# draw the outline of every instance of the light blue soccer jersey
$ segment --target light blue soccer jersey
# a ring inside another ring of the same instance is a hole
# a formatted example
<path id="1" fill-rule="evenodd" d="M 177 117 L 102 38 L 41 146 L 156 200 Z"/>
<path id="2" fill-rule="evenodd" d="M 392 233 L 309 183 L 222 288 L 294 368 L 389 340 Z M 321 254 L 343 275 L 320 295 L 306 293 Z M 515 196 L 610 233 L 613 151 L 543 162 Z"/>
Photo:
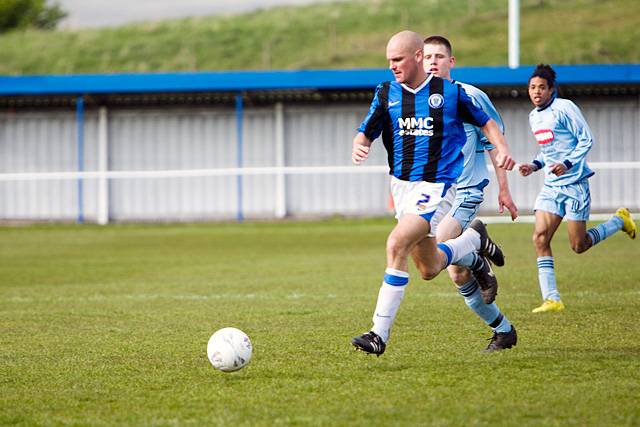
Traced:
<path id="1" fill-rule="evenodd" d="M 464 123 L 464 127 L 467 139 L 463 148 L 464 160 L 463 170 L 457 182 L 457 189 L 463 189 L 469 187 L 477 186 L 482 184 L 486 185 L 489 181 L 489 173 L 486 164 L 485 150 L 491 150 L 495 147 L 488 140 L 479 127 L 474 126 L 468 123 Z M 456 84 L 460 85 L 471 98 L 474 105 L 480 108 L 492 119 L 496 122 L 502 133 L 504 133 L 504 125 L 500 115 L 486 94 L 481 90 L 471 85 L 455 81 Z"/>
<path id="2" fill-rule="evenodd" d="M 593 144 L 592 134 L 587 123 L 580 110 L 572 101 L 556 97 L 551 103 L 544 107 L 535 109 L 528 115 L 531 129 L 539 146 L 540 151 L 533 162 L 538 168 L 544 168 L 546 185 L 555 186 L 572 184 L 595 174 L 587 165 L 586 157 Z M 563 162 L 567 168 L 567 172 L 559 177 L 549 172 L 550 165 Z"/>

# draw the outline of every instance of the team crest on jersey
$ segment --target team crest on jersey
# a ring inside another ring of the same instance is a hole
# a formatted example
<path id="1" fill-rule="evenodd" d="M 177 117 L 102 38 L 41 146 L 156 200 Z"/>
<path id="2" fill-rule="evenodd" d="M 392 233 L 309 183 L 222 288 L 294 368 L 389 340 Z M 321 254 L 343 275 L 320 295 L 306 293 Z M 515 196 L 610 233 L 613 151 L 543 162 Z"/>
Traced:
<path id="1" fill-rule="evenodd" d="M 544 145 L 550 143 L 554 138 L 554 134 L 552 130 L 550 129 L 540 129 L 535 132 L 534 135 L 539 145 Z"/>
<path id="2" fill-rule="evenodd" d="M 442 107 L 444 103 L 444 99 L 442 95 L 435 93 L 437 94 L 432 94 L 428 99 L 428 103 L 431 108 L 437 109 Z"/>

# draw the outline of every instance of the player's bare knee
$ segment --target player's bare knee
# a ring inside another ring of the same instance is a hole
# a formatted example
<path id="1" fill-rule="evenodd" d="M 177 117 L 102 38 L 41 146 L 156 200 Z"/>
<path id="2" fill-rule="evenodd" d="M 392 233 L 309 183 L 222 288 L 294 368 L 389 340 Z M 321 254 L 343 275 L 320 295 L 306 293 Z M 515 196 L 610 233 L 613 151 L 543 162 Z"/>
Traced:
<path id="1" fill-rule="evenodd" d="M 547 235 L 547 233 L 534 231 L 532 238 L 533 243 L 536 249 L 545 249 L 549 247 L 550 239 Z"/>
<path id="2" fill-rule="evenodd" d="M 471 279 L 471 275 L 470 270 L 464 267 L 452 265 L 452 266 L 448 267 L 448 273 L 450 277 L 455 284 L 459 286 L 468 283 Z"/>
<path id="3" fill-rule="evenodd" d="M 389 236 L 387 242 L 386 251 L 388 257 L 395 258 L 406 256 L 408 251 L 404 244 L 398 239 L 393 236 Z"/>
<path id="4" fill-rule="evenodd" d="M 440 271 L 435 268 L 431 265 L 426 262 L 418 261 L 414 259 L 416 267 L 421 276 L 422 280 L 431 280 L 438 275 Z"/>
<path id="5" fill-rule="evenodd" d="M 574 252 L 578 254 L 585 252 L 590 246 L 589 242 L 585 240 L 573 242 L 571 242 L 571 247 Z"/>
<path id="6" fill-rule="evenodd" d="M 419 269 L 421 276 L 423 280 L 431 280 L 433 279 L 439 274 L 440 270 L 434 267 L 426 265 L 424 265 Z"/>
<path id="7" fill-rule="evenodd" d="M 387 242 L 386 251 L 388 257 L 390 257 L 394 258 L 398 255 L 399 251 L 399 248 L 395 241 L 390 238 Z"/>

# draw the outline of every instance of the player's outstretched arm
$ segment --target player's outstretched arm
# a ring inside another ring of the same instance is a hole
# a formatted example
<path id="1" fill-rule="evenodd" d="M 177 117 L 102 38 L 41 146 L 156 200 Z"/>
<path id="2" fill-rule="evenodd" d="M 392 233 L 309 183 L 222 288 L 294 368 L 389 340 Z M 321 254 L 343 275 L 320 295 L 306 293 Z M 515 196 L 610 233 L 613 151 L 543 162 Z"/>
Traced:
<path id="1" fill-rule="evenodd" d="M 365 161 L 368 155 L 372 141 L 367 138 L 361 131 L 355 137 L 353 141 L 352 154 L 352 162 L 357 165 L 358 165 Z"/>
<path id="2" fill-rule="evenodd" d="M 498 211 L 502 214 L 505 208 L 509 211 L 513 222 L 518 216 L 518 210 L 516 205 L 512 198 L 509 187 L 506 171 L 498 166 L 496 150 L 490 150 L 489 155 L 493 164 L 499 187 L 498 203 L 499 205 Z"/>
<path id="3" fill-rule="evenodd" d="M 515 162 L 511 156 L 504 137 L 497 124 L 493 119 L 489 119 L 484 126 L 480 127 L 483 133 L 492 144 L 496 147 L 497 151 L 496 155 L 497 167 L 507 170 L 512 170 L 515 165 Z"/>

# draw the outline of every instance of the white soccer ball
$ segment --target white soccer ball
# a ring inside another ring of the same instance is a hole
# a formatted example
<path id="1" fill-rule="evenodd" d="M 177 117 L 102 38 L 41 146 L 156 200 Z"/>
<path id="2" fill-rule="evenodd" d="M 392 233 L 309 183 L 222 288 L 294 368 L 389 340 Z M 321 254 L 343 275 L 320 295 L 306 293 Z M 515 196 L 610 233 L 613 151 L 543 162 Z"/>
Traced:
<path id="1" fill-rule="evenodd" d="M 210 338 L 208 342 L 207 349 L 208 359 L 215 368 L 224 372 L 231 372 L 239 370 L 248 364 L 252 356 L 252 345 L 248 336 L 242 331 L 236 328 L 228 327 L 216 331 Z"/>

